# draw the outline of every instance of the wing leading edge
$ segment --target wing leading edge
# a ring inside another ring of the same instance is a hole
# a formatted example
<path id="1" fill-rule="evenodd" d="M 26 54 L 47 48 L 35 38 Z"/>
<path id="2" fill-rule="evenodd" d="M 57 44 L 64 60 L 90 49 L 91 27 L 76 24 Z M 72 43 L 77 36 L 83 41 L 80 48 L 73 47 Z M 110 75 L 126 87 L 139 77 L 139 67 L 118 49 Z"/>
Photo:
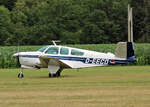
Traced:
<path id="1" fill-rule="evenodd" d="M 109 60 L 104 58 L 89 58 L 79 57 L 63 56 L 52 56 L 46 55 L 42 55 L 40 56 L 39 57 L 39 58 L 41 62 L 41 66 L 44 67 L 48 67 L 48 65 L 56 65 L 61 67 L 62 68 L 78 68 L 93 67 L 100 66 L 104 66 L 108 65 Z"/>
<path id="2" fill-rule="evenodd" d="M 44 55 L 43 55 L 39 56 L 39 57 L 41 64 L 42 67 L 48 67 L 49 63 L 51 65 L 56 65 L 61 67 L 62 68 L 73 68 L 73 67 L 69 65 L 62 60 L 59 59 L 55 57 Z"/>

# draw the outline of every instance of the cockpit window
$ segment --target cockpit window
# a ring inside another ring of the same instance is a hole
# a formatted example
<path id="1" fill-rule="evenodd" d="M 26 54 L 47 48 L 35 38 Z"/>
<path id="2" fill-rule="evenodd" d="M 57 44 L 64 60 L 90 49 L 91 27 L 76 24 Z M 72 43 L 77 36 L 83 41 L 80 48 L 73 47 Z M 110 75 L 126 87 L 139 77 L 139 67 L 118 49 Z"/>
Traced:
<path id="1" fill-rule="evenodd" d="M 78 50 L 72 49 L 71 51 L 71 55 L 82 56 L 84 55 L 84 53 Z"/>
<path id="2" fill-rule="evenodd" d="M 45 52 L 43 51 L 49 47 L 47 46 L 45 46 L 41 48 L 37 51 L 43 52 Z"/>
<path id="3" fill-rule="evenodd" d="M 57 47 L 51 47 L 45 52 L 48 54 L 58 54 L 58 52 L 59 48 Z"/>
<path id="4" fill-rule="evenodd" d="M 69 49 L 68 48 L 64 48 L 62 47 L 60 51 L 60 54 L 64 55 L 68 55 L 69 53 Z"/>

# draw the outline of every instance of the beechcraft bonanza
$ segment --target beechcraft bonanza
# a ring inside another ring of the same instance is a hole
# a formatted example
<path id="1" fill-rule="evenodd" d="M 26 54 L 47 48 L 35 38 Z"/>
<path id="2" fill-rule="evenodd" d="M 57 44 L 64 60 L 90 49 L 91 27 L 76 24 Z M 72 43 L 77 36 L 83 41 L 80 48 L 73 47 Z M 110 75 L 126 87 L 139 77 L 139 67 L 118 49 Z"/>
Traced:
<path id="1" fill-rule="evenodd" d="M 111 53 L 105 53 L 92 51 L 88 50 L 80 49 L 64 46 L 62 46 L 56 45 L 55 41 L 53 41 L 53 44 L 55 45 L 46 46 L 42 48 L 37 51 L 33 52 L 19 52 L 12 55 L 18 58 L 21 65 L 22 70 L 21 71 L 18 75 L 19 79 L 23 77 L 23 68 L 48 68 L 49 72 L 50 70 L 49 77 L 59 77 L 62 70 L 68 68 L 72 68 L 76 69 L 88 67 L 105 66 L 112 65 L 129 63 L 134 62 L 136 61 L 134 53 L 133 39 L 132 24 L 132 9 L 129 9 L 129 18 L 128 29 L 129 34 L 128 38 L 128 42 L 119 42 L 116 49 L 115 54 Z"/>

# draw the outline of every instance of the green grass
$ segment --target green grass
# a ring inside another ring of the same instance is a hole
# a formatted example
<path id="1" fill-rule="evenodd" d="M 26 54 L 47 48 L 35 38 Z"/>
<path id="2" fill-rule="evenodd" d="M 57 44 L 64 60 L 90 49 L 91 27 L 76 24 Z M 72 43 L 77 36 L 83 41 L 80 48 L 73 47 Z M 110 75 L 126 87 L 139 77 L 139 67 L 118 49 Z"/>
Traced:
<path id="1" fill-rule="evenodd" d="M 0 106 L 3 107 L 61 107 L 148 107 L 150 104 L 150 66 L 110 66 L 108 67 L 100 67 L 81 69 L 77 73 L 76 69 L 72 69 L 64 70 L 60 78 L 48 78 L 48 70 L 44 69 L 38 70 L 26 69 L 24 73 L 25 78 L 22 79 L 18 79 L 17 76 L 19 72 L 19 69 L 0 69 Z"/>

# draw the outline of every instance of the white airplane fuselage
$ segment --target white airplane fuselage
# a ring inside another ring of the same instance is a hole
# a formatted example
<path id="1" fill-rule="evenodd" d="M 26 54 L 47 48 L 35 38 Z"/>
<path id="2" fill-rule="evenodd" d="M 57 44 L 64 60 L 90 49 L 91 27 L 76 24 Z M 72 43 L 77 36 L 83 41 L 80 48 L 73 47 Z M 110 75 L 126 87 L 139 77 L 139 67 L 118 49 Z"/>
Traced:
<path id="1" fill-rule="evenodd" d="M 23 65 L 31 67 L 35 67 L 36 65 L 40 65 L 40 61 L 38 57 L 39 56 L 43 53 L 40 52 L 22 52 L 18 53 L 19 55 L 19 61 L 21 65 Z"/>
<path id="2" fill-rule="evenodd" d="M 115 54 L 109 53 L 103 53 L 92 51 L 81 49 L 67 47 L 59 46 L 49 46 L 42 52 L 38 51 L 34 52 L 22 52 L 14 54 L 14 56 L 18 56 L 19 57 L 19 61 L 22 66 L 27 67 L 38 67 L 42 68 L 46 66 L 42 66 L 39 56 L 55 58 L 62 61 L 66 64 L 70 66 L 72 68 L 80 68 L 89 67 L 102 66 L 106 66 L 112 64 L 118 64 L 117 60 L 118 62 L 119 60 L 121 64 L 122 63 L 128 62 L 128 60 L 124 58 L 119 58 L 114 55 Z M 46 53 L 49 47 L 58 47 L 58 54 L 50 54 Z M 74 50 L 72 49 L 77 50 L 83 52 L 84 54 L 80 56 L 81 55 L 73 55 L 71 54 L 71 50 Z M 63 48 L 67 48 L 69 51 L 67 55 L 63 55 L 60 53 L 60 49 Z"/>
<path id="3" fill-rule="evenodd" d="M 22 52 L 16 53 L 12 56 L 18 57 L 21 65 L 21 68 L 48 68 L 50 72 L 49 77 L 59 77 L 62 70 L 66 68 L 77 68 L 75 69 L 82 68 L 91 67 L 102 66 L 106 66 L 111 65 L 128 63 L 136 61 L 134 54 L 134 50 L 132 49 L 132 45 L 131 43 L 122 43 L 120 44 L 118 49 L 119 54 L 117 53 L 116 55 L 112 53 L 104 53 L 82 49 L 75 48 L 63 46 L 56 46 L 54 45 L 46 46 L 42 48 L 37 51 L 33 52 Z M 128 54 L 124 54 L 123 55 L 124 58 L 118 57 L 116 56 L 122 55 L 120 52 L 123 48 L 123 52 L 127 50 L 125 49 L 127 46 L 131 48 L 129 48 L 129 52 L 127 51 Z M 23 74 L 22 72 L 17 76 L 22 78 Z M 122 44 L 124 45 L 122 49 L 120 46 L 122 47 Z"/>

